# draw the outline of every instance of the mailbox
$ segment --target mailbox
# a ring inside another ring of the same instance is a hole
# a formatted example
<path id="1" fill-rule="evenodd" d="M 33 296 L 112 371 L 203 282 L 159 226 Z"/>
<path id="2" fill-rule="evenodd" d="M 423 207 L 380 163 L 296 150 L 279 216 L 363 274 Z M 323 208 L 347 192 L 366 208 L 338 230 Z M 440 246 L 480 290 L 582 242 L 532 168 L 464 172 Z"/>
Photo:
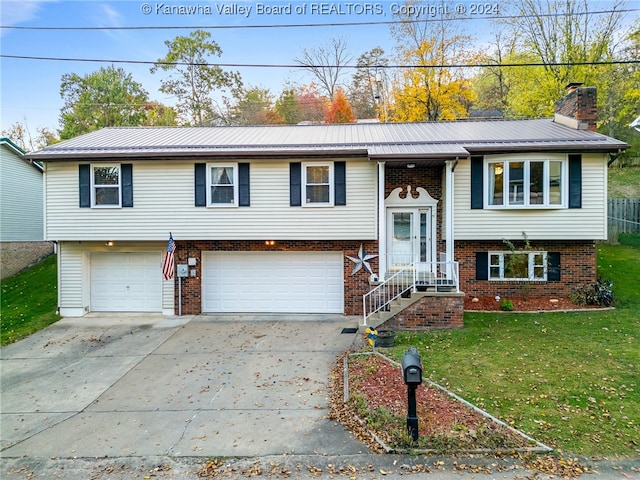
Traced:
<path id="1" fill-rule="evenodd" d="M 404 380 L 407 385 L 418 385 L 422 383 L 422 370 L 421 357 L 415 347 L 410 347 L 403 357 L 401 362 Z"/>

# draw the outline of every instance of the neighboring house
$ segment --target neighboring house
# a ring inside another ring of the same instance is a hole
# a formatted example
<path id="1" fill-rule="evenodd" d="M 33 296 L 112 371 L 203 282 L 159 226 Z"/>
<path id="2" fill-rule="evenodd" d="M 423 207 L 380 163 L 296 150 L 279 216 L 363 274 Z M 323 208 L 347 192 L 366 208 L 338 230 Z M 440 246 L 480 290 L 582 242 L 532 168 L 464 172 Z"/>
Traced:
<path id="1" fill-rule="evenodd" d="M 25 152 L 9 139 L 2 137 L 0 141 L 0 230 L 1 278 L 9 277 L 52 252 L 52 243 L 43 241 L 43 168 L 38 164 L 25 158 Z"/>
<path id="2" fill-rule="evenodd" d="M 46 189 L 45 238 L 59 242 L 59 305 L 62 316 L 80 316 L 89 311 L 149 311 L 190 314 L 230 312 L 363 314 L 363 296 L 381 281 L 397 275 L 366 297 L 367 313 L 408 281 L 413 304 L 388 322 L 397 327 L 462 325 L 462 295 L 518 295 L 524 285 L 530 295 L 566 295 L 574 286 L 596 280 L 596 241 L 607 238 L 607 161 L 628 145 L 595 132 L 595 88 L 577 88 L 556 104 L 556 119 L 432 123 L 233 127 L 107 128 L 45 148 L 27 156 L 45 163 Z M 176 242 L 176 263 L 186 265 L 185 278 L 164 280 L 161 271 L 170 231 Z M 352 274 L 361 245 L 375 276 L 363 268 Z M 522 248 L 524 231 L 531 250 L 513 254 L 504 242 L 505 238 Z M 508 267 L 511 254 L 526 259 L 519 269 Z"/>

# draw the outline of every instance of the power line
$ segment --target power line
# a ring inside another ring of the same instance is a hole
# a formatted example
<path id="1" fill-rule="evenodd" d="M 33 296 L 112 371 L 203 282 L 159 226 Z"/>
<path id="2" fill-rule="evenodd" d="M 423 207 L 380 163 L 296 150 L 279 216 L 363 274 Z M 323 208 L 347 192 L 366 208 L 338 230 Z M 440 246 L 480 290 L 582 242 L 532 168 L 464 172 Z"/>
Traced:
<path id="1" fill-rule="evenodd" d="M 217 63 L 164 62 L 158 61 L 105 59 L 100 59 L 60 57 L 49 57 L 20 55 L 0 54 L 0 58 L 6 58 L 26 60 L 73 62 L 125 64 L 160 65 L 190 66 L 203 67 L 252 68 L 335 68 L 363 69 L 368 68 L 393 69 L 410 69 L 463 68 L 530 67 L 576 66 L 634 65 L 632 64 L 640 64 L 640 60 L 596 61 L 574 62 L 504 63 L 500 64 L 492 63 L 458 64 L 412 65 L 314 65 L 288 64 L 231 63 Z"/>
<path id="2" fill-rule="evenodd" d="M 554 18 L 566 16 L 602 15 L 616 13 L 630 13 L 640 11 L 640 9 L 630 9 L 589 11 L 584 12 L 519 15 L 492 16 L 494 15 L 470 16 L 465 17 L 457 16 L 449 18 L 428 18 L 381 21 L 317 23 L 246 25 L 226 25 L 154 26 L 26 26 L 0 25 L 0 29 L 25 30 L 47 30 L 80 31 L 123 30 L 178 30 L 191 29 L 212 30 L 235 29 L 257 29 L 290 28 L 339 27 L 388 25 L 396 25 L 410 23 L 428 23 L 446 21 L 498 20 L 504 20 L 526 18 Z"/>

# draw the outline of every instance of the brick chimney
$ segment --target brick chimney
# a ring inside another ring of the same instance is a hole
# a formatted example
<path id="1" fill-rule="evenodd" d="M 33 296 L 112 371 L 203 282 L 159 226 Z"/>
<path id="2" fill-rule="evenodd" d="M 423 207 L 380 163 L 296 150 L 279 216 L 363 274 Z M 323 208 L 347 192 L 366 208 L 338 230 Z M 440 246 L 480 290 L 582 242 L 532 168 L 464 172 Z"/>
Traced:
<path id="1" fill-rule="evenodd" d="M 561 124 L 580 130 L 585 130 L 596 131 L 597 123 L 597 91 L 595 87 L 582 87 L 582 83 L 571 83 L 567 85 L 567 94 L 561 99 L 554 103 L 554 121 Z"/>

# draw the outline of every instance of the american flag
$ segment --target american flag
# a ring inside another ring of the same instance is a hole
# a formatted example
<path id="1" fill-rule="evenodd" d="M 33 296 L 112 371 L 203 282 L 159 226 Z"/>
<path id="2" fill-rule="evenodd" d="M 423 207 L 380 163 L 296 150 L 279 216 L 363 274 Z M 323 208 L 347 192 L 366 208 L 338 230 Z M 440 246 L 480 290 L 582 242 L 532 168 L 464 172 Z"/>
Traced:
<path id="1" fill-rule="evenodd" d="M 174 254 L 176 247 L 176 245 L 171 233 L 170 234 L 167 250 L 164 261 L 163 268 L 163 275 L 165 280 L 169 280 L 173 278 L 174 272 Z"/>

